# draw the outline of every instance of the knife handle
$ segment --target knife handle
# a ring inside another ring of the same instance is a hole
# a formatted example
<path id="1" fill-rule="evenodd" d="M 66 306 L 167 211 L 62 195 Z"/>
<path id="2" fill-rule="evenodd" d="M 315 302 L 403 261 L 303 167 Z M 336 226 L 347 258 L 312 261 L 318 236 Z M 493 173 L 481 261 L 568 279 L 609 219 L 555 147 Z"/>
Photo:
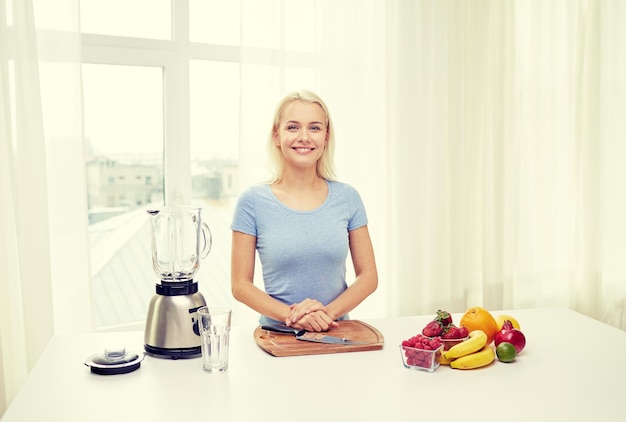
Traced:
<path id="1" fill-rule="evenodd" d="M 286 333 L 290 334 L 294 334 L 297 336 L 301 335 L 305 333 L 305 330 L 300 330 L 294 329 L 285 325 L 262 325 L 261 328 L 265 330 L 276 332 Z"/>
<path id="2" fill-rule="evenodd" d="M 262 325 L 261 327 L 262 329 L 276 332 L 280 332 L 294 334 L 295 330 L 287 326 L 277 325 Z"/>

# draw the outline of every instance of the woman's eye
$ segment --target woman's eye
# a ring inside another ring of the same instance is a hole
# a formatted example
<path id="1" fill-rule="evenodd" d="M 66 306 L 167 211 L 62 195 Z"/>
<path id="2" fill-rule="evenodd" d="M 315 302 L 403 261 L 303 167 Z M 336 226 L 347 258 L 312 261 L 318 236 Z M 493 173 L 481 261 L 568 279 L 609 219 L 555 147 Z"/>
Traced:
<path id="1" fill-rule="evenodd" d="M 296 130 L 299 128 L 295 125 L 289 125 L 287 128 L 287 130 Z"/>
<path id="2" fill-rule="evenodd" d="M 312 126 L 310 129 L 310 130 L 315 131 L 320 131 L 321 129 L 321 127 L 317 126 Z"/>

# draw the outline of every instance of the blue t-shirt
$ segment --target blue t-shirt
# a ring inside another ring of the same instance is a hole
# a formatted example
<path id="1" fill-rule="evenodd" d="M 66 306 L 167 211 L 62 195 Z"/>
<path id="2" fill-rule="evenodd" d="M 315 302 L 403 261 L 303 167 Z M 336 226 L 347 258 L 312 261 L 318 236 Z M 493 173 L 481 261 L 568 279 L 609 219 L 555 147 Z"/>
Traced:
<path id="1" fill-rule="evenodd" d="M 335 299 L 347 288 L 346 277 L 346 261 L 349 248 L 348 232 L 368 224 L 365 208 L 357 191 L 349 185 L 341 182 L 328 181 L 328 195 L 323 204 L 316 209 L 304 211 L 291 209 L 278 200 L 268 184 L 254 186 L 246 190 L 238 199 L 231 228 L 232 230 L 255 236 L 257 240 L 256 246 L 262 267 L 265 290 L 269 295 L 288 305 L 298 303 L 307 298 L 316 299 L 326 305 Z M 277 322 L 262 316 L 260 322 L 264 324 Z"/>

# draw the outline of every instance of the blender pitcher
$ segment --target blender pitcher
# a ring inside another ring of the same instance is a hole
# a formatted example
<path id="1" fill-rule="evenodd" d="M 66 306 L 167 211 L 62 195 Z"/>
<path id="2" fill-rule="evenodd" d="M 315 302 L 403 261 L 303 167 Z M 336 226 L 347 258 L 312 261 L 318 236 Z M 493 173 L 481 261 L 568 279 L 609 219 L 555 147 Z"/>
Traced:
<path id="1" fill-rule="evenodd" d="M 212 237 L 209 227 L 201 218 L 201 209 L 194 207 L 184 207 L 180 206 L 155 209 L 146 211 L 151 216 L 152 238 L 152 258 L 154 270 L 161 280 L 173 282 L 191 280 L 198 271 L 201 259 L 205 258 L 210 251 L 212 244 Z"/>

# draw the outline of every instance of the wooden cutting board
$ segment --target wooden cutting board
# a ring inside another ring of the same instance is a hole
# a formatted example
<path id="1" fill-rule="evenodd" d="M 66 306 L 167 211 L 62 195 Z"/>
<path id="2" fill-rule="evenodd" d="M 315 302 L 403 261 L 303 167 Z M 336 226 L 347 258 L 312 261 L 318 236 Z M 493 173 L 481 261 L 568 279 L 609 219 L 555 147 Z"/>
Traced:
<path id="1" fill-rule="evenodd" d="M 380 331 L 368 324 L 358 320 L 346 320 L 344 321 L 338 321 L 339 326 L 328 331 L 326 335 L 350 339 L 355 341 L 362 342 L 362 344 L 330 344 L 305 341 L 296 339 L 295 335 L 272 332 L 262 329 L 259 325 L 254 332 L 254 338 L 259 347 L 268 353 L 276 357 L 351 352 L 378 350 L 382 349 L 384 344 L 384 338 Z"/>

